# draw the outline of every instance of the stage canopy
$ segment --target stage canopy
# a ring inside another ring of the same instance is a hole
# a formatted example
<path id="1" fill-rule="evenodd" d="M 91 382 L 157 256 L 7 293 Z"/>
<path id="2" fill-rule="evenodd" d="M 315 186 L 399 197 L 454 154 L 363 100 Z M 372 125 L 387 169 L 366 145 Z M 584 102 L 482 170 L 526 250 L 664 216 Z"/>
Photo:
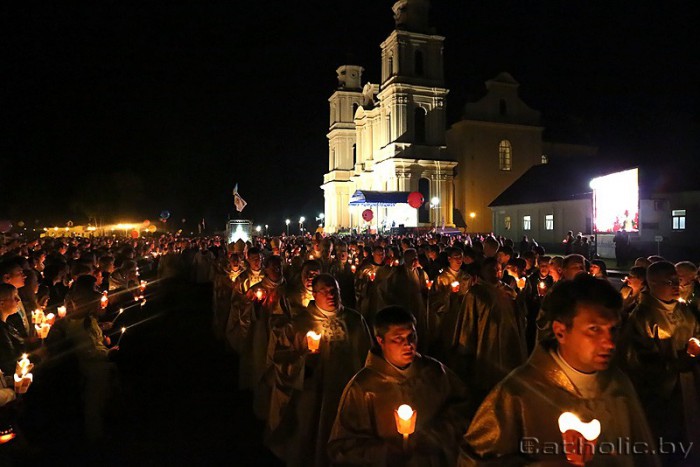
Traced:
<path id="1" fill-rule="evenodd" d="M 349 206 L 377 206 L 390 207 L 402 204 L 407 204 L 409 192 L 386 192 L 372 191 L 356 190 L 350 198 Z"/>

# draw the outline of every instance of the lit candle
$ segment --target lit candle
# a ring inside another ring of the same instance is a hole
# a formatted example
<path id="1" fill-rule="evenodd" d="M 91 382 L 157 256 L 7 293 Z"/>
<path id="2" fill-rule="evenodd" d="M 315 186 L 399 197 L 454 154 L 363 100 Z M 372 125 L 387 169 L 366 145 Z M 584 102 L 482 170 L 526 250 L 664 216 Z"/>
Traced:
<path id="1" fill-rule="evenodd" d="M 16 363 L 16 374 L 23 376 L 30 372 L 33 366 L 28 358 L 28 354 L 24 353 L 21 357 L 23 357 Z"/>
<path id="2" fill-rule="evenodd" d="M 521 277 L 516 280 L 517 287 L 520 289 L 522 289 L 524 288 L 526 283 L 526 279 L 525 277 Z"/>
<path id="3" fill-rule="evenodd" d="M 691 337 L 688 342 L 687 349 L 687 353 L 692 357 L 697 357 L 700 353 L 700 340 L 694 337 Z"/>
<path id="4" fill-rule="evenodd" d="M 460 282 L 458 281 L 453 281 L 451 284 L 451 291 L 457 293 L 455 292 L 459 292 L 460 288 Z"/>
<path id="5" fill-rule="evenodd" d="M 312 254 L 309 255 L 309 260 L 313 260 L 314 259 L 314 255 Z"/>
<path id="6" fill-rule="evenodd" d="M 398 259 L 397 259 L 393 261 L 392 265 L 395 266 L 399 266 L 400 263 Z"/>
<path id="7" fill-rule="evenodd" d="M 111 322 L 112 326 L 117 319 L 124 311 L 124 309 L 122 308 L 120 308 L 117 314 Z"/>
<path id="8" fill-rule="evenodd" d="M 21 376 L 17 374 L 14 375 L 14 380 L 15 392 L 18 394 L 22 394 L 26 393 L 33 380 L 33 376 L 31 372 Z"/>
<path id="9" fill-rule="evenodd" d="M 258 288 L 255 292 L 254 294 L 257 301 L 261 301 L 264 297 L 265 294 L 263 290 L 264 289 Z"/>
<path id="10" fill-rule="evenodd" d="M 431 289 L 433 284 L 433 281 L 431 280 L 426 280 L 425 282 L 428 289 Z"/>
<path id="11" fill-rule="evenodd" d="M 309 331 L 306 335 L 307 344 L 308 348 L 311 353 L 315 353 L 319 351 L 320 341 L 322 334 L 313 331 Z"/>
<path id="12" fill-rule="evenodd" d="M 404 448 L 406 449 L 409 435 L 414 433 L 415 429 L 417 415 L 417 411 L 414 411 L 408 404 L 403 404 L 397 408 L 394 412 L 396 427 L 399 434 L 403 435 Z"/>
<path id="13" fill-rule="evenodd" d="M 63 318 L 66 316 L 67 310 L 65 306 L 60 306 L 57 308 L 57 312 L 59 319 Z"/>
<path id="14" fill-rule="evenodd" d="M 565 452 L 568 462 L 573 465 L 582 466 L 592 459 L 595 444 L 601 431 L 601 426 L 599 421 L 594 419 L 588 423 L 584 423 L 574 414 L 570 412 L 566 412 L 561 414 L 558 420 L 558 424 L 565 446 L 570 447 Z"/>
<path id="15" fill-rule="evenodd" d="M 546 282 L 544 281 L 539 281 L 538 286 L 538 295 L 540 296 L 544 296 L 546 292 L 547 286 Z"/>
<path id="16" fill-rule="evenodd" d="M 353 263 L 350 268 L 352 273 L 354 274 L 356 271 L 356 267 Z"/>
<path id="17" fill-rule="evenodd" d="M 41 309 L 37 309 L 31 312 L 32 324 L 41 324 L 44 320 L 44 314 L 42 310 Z"/>
<path id="18" fill-rule="evenodd" d="M 40 325 L 35 325 L 36 333 L 37 331 L 37 336 L 41 339 L 45 339 L 50 331 L 51 325 L 47 323 L 43 323 Z"/>
<path id="19" fill-rule="evenodd" d="M 147 281 L 143 280 L 141 280 L 139 286 L 139 288 L 142 295 L 145 292 L 147 284 Z"/>
<path id="20" fill-rule="evenodd" d="M 678 298 L 677 301 L 677 302 L 681 304 L 685 304 L 686 302 L 686 300 L 682 298 Z"/>
<path id="21" fill-rule="evenodd" d="M 56 317 L 55 316 L 53 313 L 48 313 L 44 318 L 44 322 L 52 326 L 55 322 Z"/>
<path id="22" fill-rule="evenodd" d="M 100 300 L 100 305 L 102 309 L 105 309 L 107 307 L 108 303 L 109 300 L 107 296 L 107 292 L 105 291 L 102 296 Z"/>
<path id="23" fill-rule="evenodd" d="M 376 273 L 374 271 L 370 271 L 372 272 L 369 272 L 368 276 L 369 276 L 370 281 L 374 281 L 376 276 Z"/>

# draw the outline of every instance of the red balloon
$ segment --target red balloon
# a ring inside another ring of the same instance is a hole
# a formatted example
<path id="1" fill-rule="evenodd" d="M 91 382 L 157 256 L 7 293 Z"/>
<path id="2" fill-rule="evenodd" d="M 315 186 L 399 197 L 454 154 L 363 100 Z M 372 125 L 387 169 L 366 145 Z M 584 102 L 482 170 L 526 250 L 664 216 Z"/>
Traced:
<path id="1" fill-rule="evenodd" d="M 132 230 L 130 234 L 133 239 L 137 239 L 139 236 L 139 231 L 135 230 Z"/>
<path id="2" fill-rule="evenodd" d="M 424 203 L 424 199 L 423 195 L 419 192 L 411 192 L 408 196 L 407 200 L 409 205 L 413 208 L 419 209 Z"/>
<path id="3" fill-rule="evenodd" d="M 144 227 L 148 227 L 150 224 L 150 220 L 146 219 L 147 220 L 144 220 L 142 224 Z"/>
<path id="4" fill-rule="evenodd" d="M 362 212 L 362 218 L 366 221 L 368 222 L 372 220 L 373 218 L 373 212 L 371 209 L 367 209 Z"/>

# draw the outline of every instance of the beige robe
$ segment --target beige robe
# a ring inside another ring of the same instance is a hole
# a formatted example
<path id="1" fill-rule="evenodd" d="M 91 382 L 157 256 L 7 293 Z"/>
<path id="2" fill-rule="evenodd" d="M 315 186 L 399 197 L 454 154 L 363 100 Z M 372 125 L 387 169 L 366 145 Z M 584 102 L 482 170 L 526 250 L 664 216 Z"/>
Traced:
<path id="1" fill-rule="evenodd" d="M 477 404 L 481 402 L 491 389 L 511 371 L 525 362 L 527 358 L 525 338 L 525 311 L 515 302 L 516 294 L 512 289 L 500 282 L 496 285 L 481 281 L 471 287 L 464 299 L 461 312 L 456 323 L 453 345 L 448 361 L 451 367 L 471 388 Z"/>
<path id="2" fill-rule="evenodd" d="M 290 466 L 317 467 L 328 465 L 326 446 L 343 388 L 357 371 L 361 368 L 371 344 L 371 337 L 366 323 L 359 313 L 347 308 L 342 308 L 336 313 L 324 313 L 312 301 L 306 310 L 297 315 L 290 324 L 273 330 L 275 343 L 274 360 L 276 381 L 272 396 L 268 425 L 270 433 L 266 442 L 271 449 Z M 306 333 L 312 331 L 322 334 L 319 352 L 314 354 L 309 353 L 306 341 Z"/>
<path id="3" fill-rule="evenodd" d="M 375 292 L 376 287 L 381 283 L 388 274 L 388 267 L 369 262 L 362 265 L 358 268 L 355 280 L 355 285 L 357 309 L 371 326 L 374 315 L 378 312 L 376 300 L 377 296 Z M 375 274 L 374 280 L 371 280 L 371 273 Z"/>
<path id="4" fill-rule="evenodd" d="M 430 355 L 445 362 L 449 350 L 452 345 L 456 331 L 456 324 L 460 313 L 463 299 L 469 289 L 471 278 L 463 270 L 454 271 L 447 266 L 437 277 L 429 294 L 429 299 L 427 325 L 427 338 L 426 347 Z M 459 282 L 459 289 L 456 293 L 452 291 L 452 282 Z"/>
<path id="5" fill-rule="evenodd" d="M 692 441 L 700 447 L 700 410 L 698 406 L 700 402 L 700 375 L 698 358 L 691 358 L 686 351 L 688 340 L 692 337 L 700 337 L 700 325 L 687 305 L 676 303 L 665 304 L 643 291 L 639 304 L 631 313 L 620 340 L 618 355 L 622 367 L 628 374 L 633 382 L 642 402 L 652 429 L 657 436 L 661 436 L 670 441 L 687 442 Z M 697 457 L 700 453 L 690 452 Z"/>
<path id="6" fill-rule="evenodd" d="M 334 465 L 355 465 L 379 467 L 390 465 L 402 452 L 402 437 L 397 431 L 394 412 L 401 404 L 409 404 L 416 412 L 416 427 L 410 445 L 415 447 L 414 451 L 405 453 L 404 458 L 406 466 L 453 466 L 456 460 L 459 440 L 468 423 L 468 399 L 466 387 L 454 373 L 433 358 L 417 355 L 413 363 L 405 370 L 400 370 L 390 364 L 374 350 L 368 356 L 364 367 L 345 388 L 329 442 L 328 450 Z"/>
<path id="7" fill-rule="evenodd" d="M 471 423 L 462 443 L 459 463 L 460 467 L 483 465 L 504 466 L 529 465 L 541 462 L 545 465 L 569 465 L 562 451 L 562 439 L 558 424 L 558 417 L 564 412 L 572 412 L 586 422 L 596 418 L 601 424 L 601 433 L 596 444 L 602 448 L 601 443 L 613 443 L 617 452 L 613 455 L 595 454 L 588 466 L 604 465 L 623 466 L 647 465 L 654 466 L 659 465 L 657 457 L 640 455 L 628 456 L 619 451 L 618 442 L 645 442 L 651 449 L 655 449 L 655 442 L 646 423 L 640 403 L 629 379 L 616 367 L 599 373 L 599 391 L 597 397 L 585 400 L 543 345 L 539 344 L 526 364 L 515 370 L 491 391 L 478 410 Z M 545 448 L 555 442 L 559 449 L 558 454 Z"/>

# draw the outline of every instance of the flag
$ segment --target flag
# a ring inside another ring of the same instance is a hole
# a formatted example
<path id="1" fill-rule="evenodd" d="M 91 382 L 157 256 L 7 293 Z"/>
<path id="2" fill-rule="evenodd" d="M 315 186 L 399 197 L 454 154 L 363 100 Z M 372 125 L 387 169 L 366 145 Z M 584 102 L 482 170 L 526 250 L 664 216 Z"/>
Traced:
<path id="1" fill-rule="evenodd" d="M 239 195 L 238 190 L 238 184 L 236 184 L 233 191 L 234 200 L 234 204 L 237 211 L 240 212 L 244 209 L 247 204 L 247 202 Z"/>

